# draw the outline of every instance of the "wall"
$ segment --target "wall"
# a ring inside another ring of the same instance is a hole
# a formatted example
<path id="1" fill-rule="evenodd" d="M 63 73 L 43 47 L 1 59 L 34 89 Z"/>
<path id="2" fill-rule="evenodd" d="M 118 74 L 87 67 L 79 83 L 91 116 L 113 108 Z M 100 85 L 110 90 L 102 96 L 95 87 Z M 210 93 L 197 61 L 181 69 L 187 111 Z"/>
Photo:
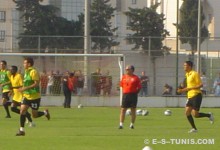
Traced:
<path id="1" fill-rule="evenodd" d="M 138 100 L 138 107 L 183 107 L 185 106 L 186 98 L 187 97 L 139 97 Z M 109 107 L 119 107 L 120 105 L 120 100 L 119 96 L 109 97 L 82 97 L 72 96 L 72 107 L 75 107 L 81 104 L 85 107 L 104 107 L 102 106 Z M 63 106 L 64 96 L 43 96 L 41 101 L 41 105 L 44 106 Z M 205 97 L 203 98 L 202 107 L 220 107 L 219 98 L 215 97 Z"/>

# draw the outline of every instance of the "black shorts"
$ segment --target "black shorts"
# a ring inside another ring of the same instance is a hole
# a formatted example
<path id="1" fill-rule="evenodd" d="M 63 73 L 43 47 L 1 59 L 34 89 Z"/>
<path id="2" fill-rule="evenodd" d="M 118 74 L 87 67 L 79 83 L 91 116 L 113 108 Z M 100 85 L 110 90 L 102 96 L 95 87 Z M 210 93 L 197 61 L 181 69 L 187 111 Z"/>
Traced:
<path id="1" fill-rule="evenodd" d="M 12 100 L 12 103 L 16 106 L 20 106 L 21 104 L 21 102 L 18 102 L 14 100 Z"/>
<path id="2" fill-rule="evenodd" d="M 194 110 L 199 111 L 200 109 L 201 104 L 202 100 L 202 95 L 200 92 L 199 94 L 193 97 L 188 99 L 186 103 L 187 108 L 188 107 L 192 107 Z"/>
<path id="3" fill-rule="evenodd" d="M 22 101 L 21 100 L 21 105 L 28 105 L 30 107 L 34 110 L 38 110 L 40 106 L 40 104 L 41 98 L 40 98 L 33 100 L 28 100 L 28 99 L 24 97 Z"/>
<path id="4" fill-rule="evenodd" d="M 3 98 L 7 101 L 11 100 L 10 99 L 8 95 L 9 95 L 9 91 L 7 92 L 2 93 L 2 98 Z"/>
<path id="5" fill-rule="evenodd" d="M 137 104 L 137 101 L 138 97 L 137 93 L 130 93 L 128 94 L 123 94 L 122 100 L 122 104 L 121 107 L 124 108 L 136 108 Z"/>

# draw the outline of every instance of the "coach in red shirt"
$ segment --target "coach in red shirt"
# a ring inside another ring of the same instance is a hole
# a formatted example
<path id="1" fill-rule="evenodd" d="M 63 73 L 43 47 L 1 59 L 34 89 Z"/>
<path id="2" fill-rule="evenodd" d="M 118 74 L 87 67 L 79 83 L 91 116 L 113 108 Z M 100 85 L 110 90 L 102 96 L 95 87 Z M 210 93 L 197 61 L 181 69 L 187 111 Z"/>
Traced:
<path id="1" fill-rule="evenodd" d="M 138 92 L 139 92 L 141 88 L 141 84 L 140 80 L 138 76 L 134 74 L 134 70 L 135 70 L 134 66 L 130 65 L 129 65 L 127 66 L 126 67 L 126 74 L 124 75 L 123 76 L 120 82 L 120 86 L 121 86 L 123 90 L 123 94 L 121 107 L 120 116 L 120 122 L 119 129 L 123 129 L 123 124 L 125 117 L 126 110 L 129 108 L 131 109 L 131 121 L 130 128 L 133 129 L 134 129 L 134 124 L 136 117 L 136 109 L 138 97 Z"/>

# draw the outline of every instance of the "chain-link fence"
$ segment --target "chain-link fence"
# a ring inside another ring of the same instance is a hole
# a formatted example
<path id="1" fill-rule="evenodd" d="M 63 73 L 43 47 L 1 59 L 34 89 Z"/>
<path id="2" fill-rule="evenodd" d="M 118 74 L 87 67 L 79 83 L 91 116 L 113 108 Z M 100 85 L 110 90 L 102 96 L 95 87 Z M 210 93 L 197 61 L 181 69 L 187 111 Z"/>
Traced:
<path id="1" fill-rule="evenodd" d="M 140 45 L 143 41 L 147 45 L 147 49 L 143 50 L 142 48 L 136 49 L 132 49 L 134 45 L 132 41 L 123 36 L 115 36 L 113 37 L 91 37 L 90 40 L 91 49 L 88 50 L 87 53 L 97 54 L 101 53 L 110 54 L 116 53 L 125 55 L 125 64 L 133 64 L 135 67 L 135 73 L 139 76 L 143 70 L 149 78 L 148 87 L 148 95 L 153 96 L 162 95 L 165 83 L 173 87 L 172 95 L 176 95 L 176 88 L 184 78 L 183 64 L 185 60 L 193 60 L 195 65 L 196 65 L 198 53 L 194 49 L 194 55 L 192 55 L 191 45 L 181 44 L 179 41 L 179 47 L 177 52 L 176 47 L 176 38 L 166 38 L 162 41 L 163 45 L 170 48 L 169 54 L 165 49 L 156 50 L 152 49 L 155 39 L 160 39 L 162 38 L 150 37 L 135 37 L 140 40 Z M 83 95 L 103 95 L 103 88 L 107 78 L 107 72 L 109 72 L 111 85 L 111 90 L 109 95 L 119 95 L 119 88 L 118 84 L 120 80 L 118 62 L 118 58 L 109 57 L 88 57 L 88 63 L 87 70 L 89 70 L 85 75 L 84 57 L 46 56 L 35 56 L 35 65 L 39 70 L 44 79 L 42 77 L 42 94 L 48 94 L 58 95 L 62 94 L 62 84 L 61 79 L 64 72 L 69 71 L 76 71 L 81 70 L 84 77 L 88 79 L 88 80 L 84 87 Z M 84 52 L 83 43 L 84 37 L 76 36 L 27 36 L 19 37 L 5 36 L 5 39 L 0 41 L 0 53 L 8 52 L 13 53 L 17 52 L 22 53 L 29 53 L 33 52 L 36 53 L 75 54 L 83 54 Z M 207 79 L 206 87 L 208 95 L 212 95 L 214 91 L 213 87 L 214 81 L 219 75 L 220 70 L 219 61 L 219 38 L 211 38 L 204 41 L 201 45 L 201 72 L 204 72 Z M 0 56 L 0 59 L 7 60 L 9 65 L 16 65 L 22 68 L 22 57 L 18 56 Z M 115 46 L 100 48 L 93 48 L 95 44 L 100 43 L 109 44 L 105 41 L 111 41 L 116 43 Z M 99 67 L 101 71 L 99 76 L 95 77 L 97 81 L 96 87 L 92 90 L 92 75 Z M 48 93 L 48 88 L 49 76 L 52 74 L 55 80 L 52 87 Z"/>

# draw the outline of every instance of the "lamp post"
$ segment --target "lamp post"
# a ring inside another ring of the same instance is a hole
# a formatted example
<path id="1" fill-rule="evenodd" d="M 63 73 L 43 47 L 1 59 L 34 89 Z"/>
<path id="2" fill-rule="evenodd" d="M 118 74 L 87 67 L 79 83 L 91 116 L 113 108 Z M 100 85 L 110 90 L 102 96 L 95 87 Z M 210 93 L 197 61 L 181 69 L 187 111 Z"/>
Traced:
<path id="1" fill-rule="evenodd" d="M 179 65 L 178 67 L 179 61 L 179 35 L 178 31 L 179 17 L 179 0 L 177 0 L 177 5 L 176 12 L 177 10 L 176 15 L 176 90 L 178 87 L 178 71 Z"/>
<path id="2" fill-rule="evenodd" d="M 201 38 L 200 40 L 201 36 L 201 0 L 198 0 L 198 24 L 197 39 L 197 50 L 198 54 L 197 59 L 197 72 L 200 73 L 201 69 L 200 71 L 201 68 L 201 66 L 200 59 L 201 61 L 200 57 L 201 49 L 200 51 L 201 47 L 200 42 Z"/>
<path id="3" fill-rule="evenodd" d="M 90 49 L 90 0 L 85 0 L 85 4 L 83 5 L 85 5 L 84 18 L 84 54 L 88 54 L 88 52 Z M 85 82 L 84 80 L 85 84 L 85 88 L 87 87 L 88 90 L 88 57 L 86 56 L 84 56 L 84 68 Z"/>

